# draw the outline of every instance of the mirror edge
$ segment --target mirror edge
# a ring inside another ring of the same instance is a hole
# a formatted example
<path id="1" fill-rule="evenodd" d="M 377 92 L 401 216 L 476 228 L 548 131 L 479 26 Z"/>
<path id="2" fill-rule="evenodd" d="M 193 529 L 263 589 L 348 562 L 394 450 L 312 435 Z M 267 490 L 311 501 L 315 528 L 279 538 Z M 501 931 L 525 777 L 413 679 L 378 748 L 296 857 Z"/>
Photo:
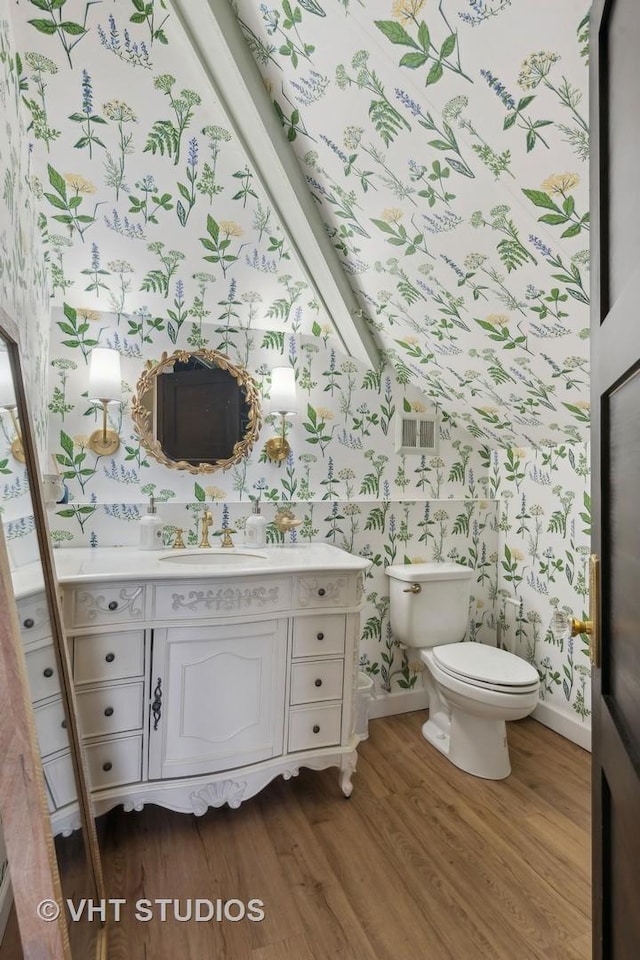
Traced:
<path id="1" fill-rule="evenodd" d="M 65 915 L 62 911 L 63 896 L 45 790 L 44 779 L 33 714 L 27 705 L 31 703 L 5 538 L 0 537 L 0 686 L 6 695 L 0 715 L 0 745 L 3 761 L 0 777 L 0 808 L 5 846 L 10 869 L 13 898 L 24 952 L 27 957 L 35 947 L 40 950 L 46 948 L 52 960 L 71 960 L 69 938 Z M 62 912 L 54 922 L 42 923 L 34 909 L 34 895 L 39 903 L 45 900 L 55 901 Z M 8 772 L 21 769 L 21 776 Z M 25 869 L 11 870 L 16 865 Z"/>
<path id="2" fill-rule="evenodd" d="M 61 606 L 42 490 L 40 469 L 31 426 L 21 368 L 19 328 L 9 315 L 0 306 L 0 334 L 6 342 L 12 371 L 27 472 L 32 483 L 31 493 L 35 527 L 42 566 L 45 592 L 66 720 L 71 759 L 78 796 L 79 814 L 86 847 L 87 858 L 97 902 L 107 900 L 95 820 L 93 814 L 82 750 L 72 673 L 63 621 Z M 27 708 L 26 713 L 30 720 L 36 753 L 36 777 L 41 783 L 41 803 L 49 823 L 48 830 L 51 837 L 49 864 L 60 882 L 54 848 L 48 808 L 46 802 L 43 776 L 33 714 Z M 97 930 L 95 960 L 107 960 L 107 926 L 103 925 Z M 16 631 L 13 641 L 18 643 L 22 654 L 22 645 L 14 599 L 13 609 Z M 8 556 L 4 547 L 4 560 L 7 567 L 2 569 L 3 580 L 9 572 Z M 33 916 L 33 890 L 29 896 L 30 911 Z M 70 957 L 70 947 L 60 957 Z M 26 666 L 23 691 L 28 690 L 26 683 Z"/>
<path id="3" fill-rule="evenodd" d="M 251 374 L 243 367 L 233 363 L 227 355 L 215 350 L 202 348 L 194 351 L 178 350 L 169 355 L 164 351 L 159 362 L 147 361 L 144 371 L 137 381 L 135 394 L 132 399 L 131 414 L 132 423 L 142 446 L 160 464 L 171 469 L 185 470 L 193 474 L 213 473 L 221 469 L 225 471 L 248 456 L 258 438 L 262 422 L 259 389 Z M 185 460 L 171 460 L 163 451 L 158 440 L 154 439 L 149 410 L 143 401 L 145 394 L 152 389 L 159 374 L 177 361 L 185 362 L 192 357 L 201 357 L 215 363 L 218 368 L 225 370 L 235 378 L 239 387 L 245 390 L 247 404 L 249 409 L 247 429 L 243 437 L 234 444 L 232 456 L 212 463 L 193 464 Z"/>

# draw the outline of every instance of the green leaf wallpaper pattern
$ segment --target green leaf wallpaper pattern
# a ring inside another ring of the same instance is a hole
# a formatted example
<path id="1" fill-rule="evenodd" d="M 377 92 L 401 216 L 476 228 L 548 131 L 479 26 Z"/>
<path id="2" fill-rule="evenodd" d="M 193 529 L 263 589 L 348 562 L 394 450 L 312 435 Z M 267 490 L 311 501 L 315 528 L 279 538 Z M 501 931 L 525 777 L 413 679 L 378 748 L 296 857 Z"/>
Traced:
<path id="1" fill-rule="evenodd" d="M 70 500 L 50 516 L 56 546 L 136 543 L 139 512 L 150 492 L 160 501 L 164 521 L 195 533 L 194 510 L 201 501 L 191 477 L 161 468 L 147 457 L 132 431 L 128 405 L 144 361 L 176 348 L 218 348 L 252 371 L 266 397 L 272 365 L 290 362 L 295 368 L 304 411 L 288 427 L 294 455 L 279 467 L 265 461 L 261 446 L 273 427 L 268 423 L 250 459 L 198 489 L 240 529 L 258 493 L 270 511 L 287 500 L 305 521 L 297 534 L 302 540 L 324 539 L 372 558 L 361 657 L 382 691 L 411 689 L 419 681 L 390 635 L 383 565 L 395 560 L 458 559 L 477 570 L 469 629 L 475 639 L 501 643 L 533 661 L 544 679 L 544 697 L 558 712 L 582 721 L 589 713 L 584 652 L 549 636 L 547 626 L 554 606 L 584 606 L 586 460 L 583 451 L 588 420 L 587 317 L 588 313 L 584 5 L 506 2 L 424 4 L 422 0 L 235 3 L 239 24 L 261 70 L 327 230 L 381 346 L 381 365 L 370 371 L 339 353 L 329 318 L 311 293 L 294 252 L 165 3 L 90 5 L 70 0 L 46 13 L 54 28 L 45 32 L 28 21 L 45 13 L 29 0 L 10 10 L 18 47 L 8 54 L 30 153 L 28 183 L 39 202 L 53 304 L 48 399 L 50 449 L 69 486 Z M 123 360 L 124 405 L 109 412 L 123 442 L 114 459 L 97 458 L 85 446 L 98 414 L 86 395 L 88 352 L 97 344 L 118 348 Z M 404 457 L 395 452 L 395 412 L 427 409 L 433 402 L 442 411 L 441 446 L 437 457 Z M 4 495 L 10 506 L 14 558 L 20 558 L 21 510 L 9 476 Z M 16 176 L 17 159 L 3 153 L 2 176 Z M 83 32 L 69 33 L 61 23 L 81 24 Z M 43 269 L 32 250 L 30 269 Z"/>
<path id="2" fill-rule="evenodd" d="M 29 187 L 29 175 L 32 169 L 32 151 L 22 122 L 21 107 L 20 59 L 16 52 L 7 10 L 3 2 L 0 6 L 0 114 L 3 134 L 0 138 L 0 179 L 2 186 L 0 197 L 0 307 L 18 327 L 23 343 L 23 375 L 34 428 L 34 435 L 39 451 L 44 455 L 47 445 L 47 395 L 49 324 L 49 283 L 38 220 L 38 204 Z"/>

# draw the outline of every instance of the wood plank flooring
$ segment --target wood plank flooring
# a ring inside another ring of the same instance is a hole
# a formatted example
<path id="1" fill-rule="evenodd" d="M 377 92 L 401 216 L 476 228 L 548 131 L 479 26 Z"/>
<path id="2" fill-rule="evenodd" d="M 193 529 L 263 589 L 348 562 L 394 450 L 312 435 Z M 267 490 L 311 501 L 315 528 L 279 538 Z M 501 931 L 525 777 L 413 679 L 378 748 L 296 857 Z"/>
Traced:
<path id="1" fill-rule="evenodd" d="M 150 807 L 135 815 L 113 810 L 99 821 L 108 896 L 128 898 L 119 923 L 111 924 L 109 960 L 385 960 L 587 960 L 590 956 L 590 756 L 530 718 L 508 725 L 513 774 L 503 782 L 484 781 L 459 772 L 420 737 L 423 712 L 371 721 L 369 740 L 362 744 L 352 797 L 347 801 L 339 790 L 337 770 L 305 771 L 289 782 L 278 780 L 238 810 L 211 810 L 202 819 Z M 263 921 L 179 922 L 172 917 L 142 922 L 134 919 L 136 899 L 176 898 L 184 912 L 187 899 L 263 900 L 265 917 Z"/>
<path id="2" fill-rule="evenodd" d="M 481 960 L 587 960 L 590 954 L 589 755 L 531 719 L 508 725 L 513 772 L 506 782 L 482 781 L 459 772 L 421 738 L 422 712 L 372 721 L 369 740 L 362 744 L 353 795 L 347 802 L 339 790 L 336 771 L 303 771 L 295 781 L 277 781 L 238 810 L 220 809 L 197 819 L 154 808 L 133 815 L 115 811 L 104 818 L 102 841 L 108 889 L 115 896 L 155 898 L 262 899 L 266 918 L 260 922 L 135 922 L 132 909 L 112 928 L 110 960 L 158 958 L 253 960 Z"/>

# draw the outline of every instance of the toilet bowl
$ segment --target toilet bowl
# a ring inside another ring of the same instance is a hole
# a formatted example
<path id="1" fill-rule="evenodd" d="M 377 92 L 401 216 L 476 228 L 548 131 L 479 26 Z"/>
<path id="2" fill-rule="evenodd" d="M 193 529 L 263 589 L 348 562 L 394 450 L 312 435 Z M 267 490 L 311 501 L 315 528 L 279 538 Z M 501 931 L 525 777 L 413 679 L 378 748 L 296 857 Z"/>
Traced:
<path id="1" fill-rule="evenodd" d="M 522 659 L 506 651 L 478 643 L 462 640 L 466 632 L 472 570 L 459 564 L 443 563 L 427 563 L 410 565 L 392 565 L 385 570 L 390 580 L 390 616 L 394 638 L 408 647 L 416 648 L 424 665 L 423 680 L 429 696 L 429 717 L 422 729 L 423 736 L 455 765 L 470 774 L 487 779 L 504 779 L 511 771 L 505 722 L 526 717 L 535 709 L 539 694 L 539 677 L 535 668 Z"/>
<path id="2" fill-rule="evenodd" d="M 524 661 L 510 653 L 478 643 L 463 642 L 457 644 L 421 649 L 420 658 L 427 668 L 424 673 L 425 685 L 429 692 L 429 718 L 422 727 L 423 736 L 455 765 L 468 773 L 487 779 L 504 779 L 511 771 L 505 721 L 521 719 L 529 715 L 537 705 L 539 693 L 539 678 L 536 670 Z"/>

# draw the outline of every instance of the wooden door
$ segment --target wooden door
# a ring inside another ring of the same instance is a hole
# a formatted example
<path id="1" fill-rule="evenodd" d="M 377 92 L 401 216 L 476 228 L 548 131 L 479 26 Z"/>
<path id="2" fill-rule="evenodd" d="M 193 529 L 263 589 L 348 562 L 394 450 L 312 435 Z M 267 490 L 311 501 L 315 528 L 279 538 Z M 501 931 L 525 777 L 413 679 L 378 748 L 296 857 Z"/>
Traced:
<path id="1" fill-rule="evenodd" d="M 154 630 L 152 683 L 162 691 L 159 721 L 152 714 L 150 735 L 149 774 L 151 779 L 192 776 L 236 768 L 280 755 L 283 750 L 284 701 L 286 664 L 287 620 L 270 620 L 257 623 L 179 627 Z"/>
<path id="2" fill-rule="evenodd" d="M 640 955 L 640 394 L 640 7 L 637 0 L 595 0 L 592 10 L 591 73 L 592 165 L 592 265 L 593 451 L 594 550 L 602 559 L 601 650 L 593 671 L 594 960 L 636 960 Z"/>

